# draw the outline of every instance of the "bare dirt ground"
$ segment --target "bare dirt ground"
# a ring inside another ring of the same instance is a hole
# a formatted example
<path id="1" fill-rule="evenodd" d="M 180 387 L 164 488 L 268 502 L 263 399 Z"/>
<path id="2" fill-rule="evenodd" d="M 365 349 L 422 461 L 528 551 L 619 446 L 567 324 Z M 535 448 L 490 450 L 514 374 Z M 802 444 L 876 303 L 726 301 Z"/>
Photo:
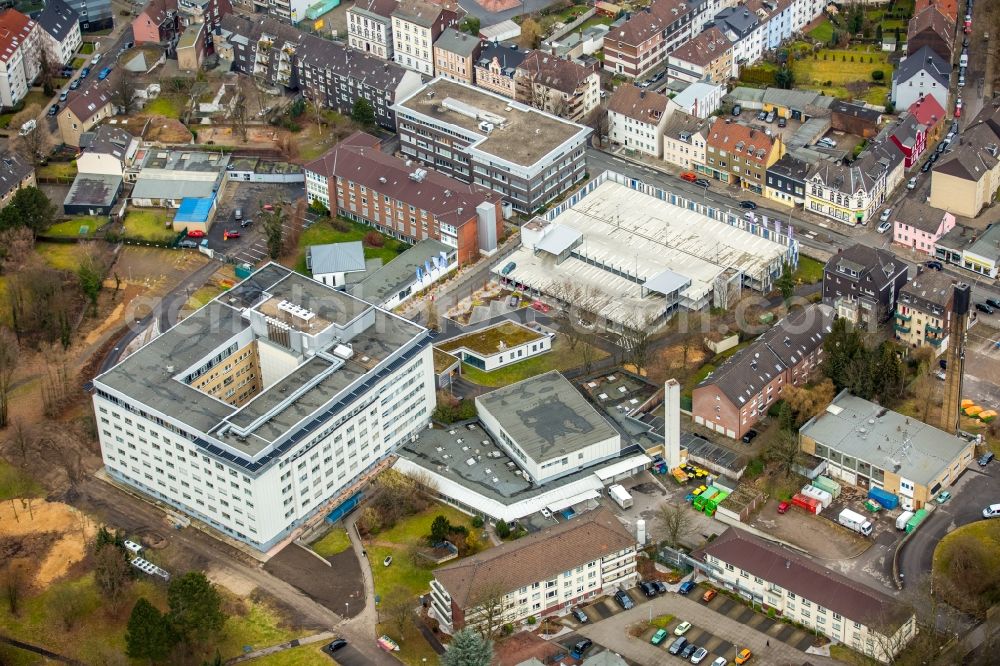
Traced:
<path id="1" fill-rule="evenodd" d="M 232 127 L 210 127 L 197 129 L 197 139 L 199 143 L 207 144 L 211 143 L 229 146 L 237 146 L 249 148 L 273 148 L 281 144 L 290 133 L 285 129 L 268 126 L 254 126 L 247 128 L 247 141 L 243 142 L 234 132 Z"/>
<path id="2" fill-rule="evenodd" d="M 167 144 L 186 143 L 190 143 L 194 137 L 185 125 L 178 120 L 168 118 L 160 116 L 155 116 L 150 119 L 150 124 L 145 136 L 146 140 Z"/>
<path id="3" fill-rule="evenodd" d="M 96 534 L 97 525 L 84 514 L 71 506 L 57 502 L 49 502 L 43 499 L 25 500 L 17 499 L 0 504 L 0 559 L 7 561 L 19 559 L 29 560 L 32 565 L 25 570 L 33 577 L 32 584 L 39 588 L 44 588 L 67 573 L 73 565 L 83 560 L 86 555 L 88 541 Z"/>

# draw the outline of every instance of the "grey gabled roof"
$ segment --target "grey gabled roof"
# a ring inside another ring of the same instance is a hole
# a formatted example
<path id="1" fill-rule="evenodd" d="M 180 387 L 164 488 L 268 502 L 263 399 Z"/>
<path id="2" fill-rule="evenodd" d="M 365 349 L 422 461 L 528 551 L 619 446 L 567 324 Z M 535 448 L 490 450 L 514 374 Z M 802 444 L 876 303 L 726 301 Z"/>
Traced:
<path id="1" fill-rule="evenodd" d="M 346 242 L 307 246 L 310 270 L 313 276 L 320 274 L 356 272 L 366 270 L 363 246 L 361 241 Z"/>
<path id="2" fill-rule="evenodd" d="M 478 38 L 467 33 L 462 32 L 454 28 L 450 27 L 445 29 L 435 42 L 433 47 L 465 57 L 470 57 L 476 52 L 479 47 L 480 42 Z"/>
<path id="3" fill-rule="evenodd" d="M 838 272 L 841 278 L 845 276 L 836 269 L 840 265 L 848 266 L 858 274 L 858 282 L 870 275 L 873 282 L 872 290 L 877 292 L 894 280 L 900 270 L 908 271 L 908 264 L 890 251 L 880 248 L 870 247 L 859 243 L 842 250 L 832 256 L 825 266 L 825 272 Z"/>
<path id="4" fill-rule="evenodd" d="M 75 25 L 78 25 L 80 17 L 76 12 L 61 0 L 47 0 L 42 11 L 37 17 L 36 22 L 50 35 L 58 42 L 62 42 L 70 33 Z"/>
<path id="5" fill-rule="evenodd" d="M 34 171 L 34 165 L 13 151 L 0 153 L 0 196 L 6 196 L 6 194 L 20 187 L 20 183 Z"/>
<path id="6" fill-rule="evenodd" d="M 904 83 L 917 75 L 922 70 L 947 89 L 952 68 L 928 46 L 924 46 L 913 54 L 909 55 L 900 62 L 892 77 L 900 84 Z"/>
<path id="7" fill-rule="evenodd" d="M 383 266 L 367 274 L 349 290 L 353 295 L 376 304 L 383 303 L 416 281 L 417 268 L 424 270 L 428 261 L 433 267 L 433 257 L 444 254 L 450 263 L 455 250 L 439 241 L 429 238 L 420 241 Z"/>

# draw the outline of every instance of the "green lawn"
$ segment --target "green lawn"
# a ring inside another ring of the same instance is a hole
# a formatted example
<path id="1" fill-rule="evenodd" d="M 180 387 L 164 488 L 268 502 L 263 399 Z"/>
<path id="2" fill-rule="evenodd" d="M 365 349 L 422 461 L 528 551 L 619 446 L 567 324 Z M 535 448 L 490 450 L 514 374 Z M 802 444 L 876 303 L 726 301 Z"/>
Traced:
<path id="1" fill-rule="evenodd" d="M 85 58 L 76 58 L 72 61 L 71 65 L 73 69 L 78 70 L 85 66 L 86 62 Z"/>
<path id="2" fill-rule="evenodd" d="M 168 96 L 161 95 L 147 104 L 143 109 L 143 113 L 147 115 L 156 115 L 174 119 L 179 119 L 182 112 L 181 104 L 176 100 Z"/>
<path id="3" fill-rule="evenodd" d="M 655 627 L 660 628 L 667 628 L 668 625 L 676 619 L 674 615 L 668 614 L 654 617 L 650 624 Z"/>
<path id="4" fill-rule="evenodd" d="M 809 37 L 814 40 L 825 44 L 829 42 L 833 35 L 834 28 L 832 24 L 829 20 L 826 20 L 812 30 L 808 32 Z"/>
<path id="5" fill-rule="evenodd" d="M 92 54 L 94 51 L 94 44 L 91 42 L 83 42 L 79 51 L 79 53 L 86 55 Z"/>
<path id="6" fill-rule="evenodd" d="M 40 90 L 30 90 L 23 101 L 24 108 L 28 108 L 32 105 L 36 105 L 40 108 L 43 109 L 47 108 L 52 100 L 52 98 L 47 96 Z"/>
<path id="7" fill-rule="evenodd" d="M 419 631 L 415 624 L 411 622 L 406 626 L 404 634 L 400 636 L 394 627 L 383 624 L 377 626 L 379 636 L 385 634 L 397 641 L 401 651 L 392 653 L 394 657 L 409 666 L 427 666 L 440 663 L 440 658 Z"/>
<path id="8" fill-rule="evenodd" d="M 36 243 L 35 250 L 51 267 L 61 270 L 75 272 L 79 267 L 84 254 L 84 249 L 77 244 L 55 243 L 50 243 L 40 242 Z"/>
<path id="9" fill-rule="evenodd" d="M 955 552 L 956 544 L 966 537 L 971 537 L 980 543 L 985 557 L 982 563 L 984 570 L 996 571 L 1000 566 L 1000 520 L 980 520 L 951 531 L 939 542 L 934 551 L 932 571 L 935 577 L 945 578 Z M 988 588 L 982 592 L 981 606 L 986 608 L 997 602 L 996 596 L 999 592 L 994 584 L 992 589 Z M 960 607 L 963 601 L 969 602 L 965 599 L 954 599 L 951 601 Z M 941 585 L 946 591 L 950 585 Z M 969 605 L 974 605 L 977 600 L 973 600 Z"/>
<path id="10" fill-rule="evenodd" d="M 877 51 L 834 50 L 822 49 L 817 53 L 818 57 L 814 59 L 810 57 L 794 60 L 792 67 L 797 87 L 803 87 L 828 89 L 827 80 L 833 86 L 844 86 L 855 82 L 872 83 L 871 72 L 881 69 L 884 73 L 884 81 L 891 81 L 893 69 L 885 53 Z"/>
<path id="11" fill-rule="evenodd" d="M 333 527 L 320 539 L 310 544 L 310 548 L 323 557 L 330 557 L 347 550 L 352 546 L 348 534 L 342 526 L 338 525 Z"/>
<path id="12" fill-rule="evenodd" d="M 596 15 L 588 19 L 575 30 L 575 32 L 579 32 L 595 25 L 609 25 L 614 21 L 610 18 L 612 17 Z"/>
<path id="13" fill-rule="evenodd" d="M 283 625 L 282 619 L 274 609 L 258 602 L 248 602 L 247 614 L 228 617 L 223 629 L 223 637 L 218 646 L 219 651 L 224 660 L 243 654 L 243 646 L 251 646 L 254 650 L 285 642 L 301 636 L 306 632 L 291 629 Z"/>
<path id="14" fill-rule="evenodd" d="M 173 212 L 157 209 L 132 209 L 127 212 L 125 219 L 125 235 L 132 238 L 155 241 L 171 241 L 177 234 L 166 224 L 173 219 Z"/>
<path id="15" fill-rule="evenodd" d="M 792 275 L 797 284 L 815 284 L 821 282 L 823 278 L 824 266 L 822 262 L 805 255 L 800 255 L 798 266 Z"/>
<path id="16" fill-rule="evenodd" d="M 375 230 L 371 227 L 346 220 L 341 221 L 350 225 L 349 230 L 342 232 L 334 228 L 331 221 L 325 220 L 316 223 L 302 234 L 299 241 L 300 252 L 294 270 L 304 274 L 308 274 L 305 264 L 305 247 L 312 245 L 334 243 L 363 240 L 366 234 Z M 401 241 L 383 236 L 384 243 L 382 248 L 364 246 L 365 259 L 381 258 L 384 265 L 388 263 L 409 246 Z"/>
<path id="17" fill-rule="evenodd" d="M 41 495 L 43 490 L 39 484 L 16 467 L 0 459 L 0 501 L 24 497 L 35 497 Z"/>
<path id="18" fill-rule="evenodd" d="M 106 220 L 91 216 L 89 217 L 77 217 L 61 222 L 54 224 L 45 231 L 44 235 L 56 237 L 74 238 L 83 236 L 92 235 Z M 84 234 L 79 233 L 82 227 L 88 227 Z"/>
<path id="19" fill-rule="evenodd" d="M 320 642 L 312 644 L 301 646 L 255 659 L 247 663 L 257 666 L 336 666 L 337 662 L 333 661 L 322 649 L 326 642 Z"/>
<path id="20" fill-rule="evenodd" d="M 187 307 L 191 309 L 197 309 L 202 307 L 217 296 L 227 290 L 227 289 L 219 285 L 213 284 L 209 284 L 200 288 L 192 293 L 187 303 Z"/>
<path id="21" fill-rule="evenodd" d="M 488 372 L 479 369 L 465 363 L 462 366 L 462 374 L 465 379 L 483 386 L 496 387 L 504 386 L 553 370 L 563 371 L 583 365 L 582 350 L 586 342 L 579 341 L 575 349 L 571 349 L 568 341 L 558 333 L 549 352 Z M 606 357 L 607 353 L 593 346 L 591 356 L 593 363 Z"/>
<path id="22" fill-rule="evenodd" d="M 71 183 L 77 174 L 77 168 L 75 162 L 51 162 L 36 169 L 36 174 L 39 179 L 50 179 L 59 180 L 63 182 Z"/>

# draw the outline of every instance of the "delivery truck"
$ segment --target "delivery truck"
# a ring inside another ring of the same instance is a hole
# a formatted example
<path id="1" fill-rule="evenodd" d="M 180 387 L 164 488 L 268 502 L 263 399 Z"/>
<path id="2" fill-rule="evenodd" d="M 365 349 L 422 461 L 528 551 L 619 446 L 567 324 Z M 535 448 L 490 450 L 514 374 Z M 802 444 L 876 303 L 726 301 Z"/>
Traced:
<path id="1" fill-rule="evenodd" d="M 623 509 L 630 508 L 633 504 L 633 499 L 621 484 L 617 484 L 609 486 L 608 491 L 610 497 Z"/>
<path id="2" fill-rule="evenodd" d="M 909 521 L 914 515 L 914 511 L 905 511 L 897 517 L 896 522 L 896 529 L 901 531 L 906 529 L 906 526 Z"/>
<path id="3" fill-rule="evenodd" d="M 838 515 L 838 522 L 842 525 L 865 536 L 869 536 L 872 533 L 873 527 L 871 522 L 867 520 L 864 516 L 849 509 L 845 509 Z"/>

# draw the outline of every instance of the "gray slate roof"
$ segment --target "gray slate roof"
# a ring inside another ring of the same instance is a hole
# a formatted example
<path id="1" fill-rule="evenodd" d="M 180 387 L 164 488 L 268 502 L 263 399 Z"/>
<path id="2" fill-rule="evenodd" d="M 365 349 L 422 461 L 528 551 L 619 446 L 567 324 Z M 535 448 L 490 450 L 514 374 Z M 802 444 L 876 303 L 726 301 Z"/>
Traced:
<path id="1" fill-rule="evenodd" d="M 924 46 L 913 54 L 909 55 L 899 63 L 892 77 L 900 84 L 904 83 L 920 73 L 921 69 L 947 89 L 952 68 L 928 46 Z"/>
<path id="2" fill-rule="evenodd" d="M 312 275 L 332 273 L 343 273 L 361 271 L 365 270 L 365 263 L 363 245 L 361 241 L 346 242 L 307 246 L 308 263 Z"/>
<path id="3" fill-rule="evenodd" d="M 80 18 L 78 14 L 61 0 L 46 0 L 45 6 L 35 21 L 50 35 L 58 42 L 62 42 L 70 33 L 74 25 L 78 25 Z"/>
<path id="4" fill-rule="evenodd" d="M 453 248 L 439 241 L 432 239 L 424 239 L 402 253 L 387 264 L 367 275 L 351 288 L 351 293 L 357 297 L 378 304 L 386 301 L 392 296 L 416 281 L 416 268 L 423 269 L 427 260 L 433 262 L 433 258 L 443 252 L 449 258 L 455 253 Z"/>
<path id="5" fill-rule="evenodd" d="M 480 41 L 475 37 L 451 27 L 445 29 L 435 42 L 434 47 L 448 52 L 457 54 L 464 57 L 471 57 L 479 47 Z"/>
<path id="6" fill-rule="evenodd" d="M 75 179 L 64 201 L 64 205 L 80 205 L 109 206 L 113 204 L 120 190 L 123 180 L 121 176 L 100 174 L 79 174 Z"/>
<path id="7" fill-rule="evenodd" d="M 0 196 L 4 196 L 9 192 L 19 187 L 22 180 L 34 171 L 34 166 L 17 154 L 13 152 L 4 152 L 0 154 Z"/>

